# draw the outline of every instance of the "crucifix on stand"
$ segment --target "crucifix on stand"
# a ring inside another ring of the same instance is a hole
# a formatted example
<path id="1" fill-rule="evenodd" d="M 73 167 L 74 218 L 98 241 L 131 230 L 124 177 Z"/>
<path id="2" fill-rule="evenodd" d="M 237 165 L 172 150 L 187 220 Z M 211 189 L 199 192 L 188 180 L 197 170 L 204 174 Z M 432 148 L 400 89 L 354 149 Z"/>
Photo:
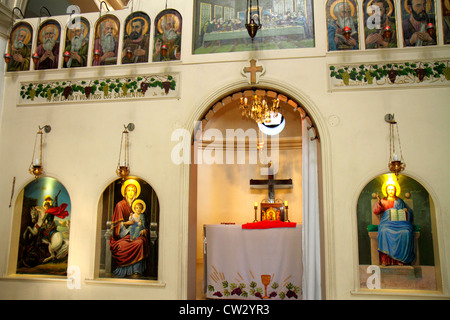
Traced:
<path id="1" fill-rule="evenodd" d="M 292 188 L 293 184 L 292 179 L 275 179 L 274 176 L 273 171 L 271 168 L 272 162 L 270 161 L 268 165 L 269 172 L 268 179 L 250 179 L 250 187 L 254 189 L 268 188 L 268 203 L 261 202 L 261 211 L 264 211 L 265 207 L 269 208 L 270 206 L 275 207 L 279 207 L 280 211 L 282 208 L 282 220 L 284 220 L 284 207 L 282 202 L 279 204 L 275 203 L 275 188 L 279 189 L 283 188 L 285 189 Z"/>

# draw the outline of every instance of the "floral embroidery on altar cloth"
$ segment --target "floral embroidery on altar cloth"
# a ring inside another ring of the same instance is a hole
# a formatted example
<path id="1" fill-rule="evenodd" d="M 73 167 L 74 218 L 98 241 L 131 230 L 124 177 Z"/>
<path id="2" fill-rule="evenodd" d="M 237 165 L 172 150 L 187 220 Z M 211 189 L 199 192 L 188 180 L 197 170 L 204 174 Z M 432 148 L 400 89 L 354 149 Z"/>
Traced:
<path id="1" fill-rule="evenodd" d="M 290 280 L 291 276 L 281 280 L 273 275 L 265 274 L 255 277 L 250 269 L 249 272 L 252 281 L 244 279 L 239 272 L 237 272 L 234 279 L 227 279 L 223 272 L 218 272 L 214 266 L 212 266 L 214 272 L 210 273 L 208 276 L 216 285 L 209 284 L 207 288 L 207 298 L 214 298 L 247 299 L 288 299 L 299 300 L 302 296 L 302 290 L 300 285 L 293 284 Z"/>

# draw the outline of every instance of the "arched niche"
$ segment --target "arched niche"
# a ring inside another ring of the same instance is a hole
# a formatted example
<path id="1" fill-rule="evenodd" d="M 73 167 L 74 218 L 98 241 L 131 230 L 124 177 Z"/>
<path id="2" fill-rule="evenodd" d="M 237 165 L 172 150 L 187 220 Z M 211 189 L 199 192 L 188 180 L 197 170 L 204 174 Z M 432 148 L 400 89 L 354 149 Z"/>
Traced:
<path id="1" fill-rule="evenodd" d="M 97 249 L 95 274 L 96 278 L 117 278 L 154 280 L 158 279 L 159 216 L 160 208 L 157 194 L 150 184 L 143 179 L 136 177 L 128 177 L 124 180 L 118 179 L 109 184 L 100 196 L 98 207 Z M 135 215 L 136 218 L 132 225 L 127 223 L 132 215 L 138 211 L 140 206 L 140 215 Z M 134 196 L 127 194 L 128 190 L 135 190 Z"/>
<path id="2" fill-rule="evenodd" d="M 60 276 L 67 276 L 68 257 L 70 246 L 70 224 L 72 207 L 69 193 L 63 184 L 53 177 L 40 177 L 29 182 L 18 194 L 15 202 L 11 258 L 9 269 L 9 273 L 33 275 Z"/>
<path id="3" fill-rule="evenodd" d="M 374 178 L 364 187 L 359 196 L 357 204 L 358 247 L 359 265 L 359 281 L 360 289 L 392 289 L 434 291 L 441 291 L 441 281 L 436 228 L 435 209 L 432 197 L 422 184 L 408 175 L 399 174 L 397 179 L 394 174 L 384 174 Z M 394 185 L 397 200 L 390 202 L 386 201 L 388 185 Z M 378 196 L 383 206 L 378 205 Z M 405 206 L 406 210 L 402 210 Z"/>

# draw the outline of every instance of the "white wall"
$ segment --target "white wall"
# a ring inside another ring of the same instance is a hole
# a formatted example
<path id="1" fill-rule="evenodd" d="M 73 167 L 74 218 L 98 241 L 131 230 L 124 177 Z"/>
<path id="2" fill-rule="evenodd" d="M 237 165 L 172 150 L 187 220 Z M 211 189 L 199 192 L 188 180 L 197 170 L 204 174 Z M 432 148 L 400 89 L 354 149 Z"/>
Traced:
<path id="1" fill-rule="evenodd" d="M 7 44 L 7 40 L 6 40 L 2 37 L 0 37 L 0 52 L 5 52 L 5 51 Z M 3 90 L 2 93 L 0 95 L 0 113 L 1 115 L 3 104 L 2 106 L 3 98 Z M 3 73 L 5 72 L 5 67 L 7 66 L 3 63 L 1 63 L 0 66 L 0 72 Z M 0 86 L 3 87 L 4 79 L 3 77 L 0 77 Z"/>
<path id="2" fill-rule="evenodd" d="M 326 54 L 326 37 L 318 38 L 316 48 L 308 49 L 246 53 L 215 54 L 206 56 L 192 56 L 190 52 L 193 6 L 191 1 L 175 0 L 170 4 L 183 14 L 182 62 L 148 63 L 137 68 L 124 66 L 87 68 L 73 71 L 61 70 L 5 74 L 0 143 L 0 167 L 4 168 L 0 177 L 0 213 L 2 220 L 0 227 L 0 288 L 0 297 L 11 299 L 63 298 L 70 299 L 126 298 L 131 299 L 176 299 L 186 297 L 187 276 L 188 168 L 171 162 L 171 152 L 176 142 L 171 141 L 171 133 L 178 128 L 186 128 L 192 132 L 193 124 L 221 95 L 248 87 L 240 71 L 250 57 L 257 57 L 266 70 L 259 85 L 287 92 L 305 107 L 316 123 L 321 137 L 323 164 L 323 176 L 326 282 L 327 297 L 331 299 L 393 298 L 389 295 L 366 296 L 352 293 L 358 276 L 357 261 L 356 203 L 362 188 L 376 176 L 387 171 L 388 151 L 388 126 L 384 120 L 385 113 L 394 113 L 399 123 L 403 152 L 407 165 L 405 173 L 422 183 L 430 193 L 435 204 L 441 268 L 443 273 L 444 293 L 449 294 L 450 237 L 447 231 L 450 227 L 449 207 L 449 169 L 445 162 L 450 156 L 448 121 L 450 114 L 448 103 L 450 91 L 447 83 L 443 87 L 365 90 L 334 92 L 328 90 L 328 64 L 350 62 L 359 63 L 449 58 L 450 47 L 332 53 Z M 137 128 L 130 134 L 132 173 L 149 182 L 158 193 L 160 205 L 160 281 L 159 285 L 125 285 L 84 280 L 93 278 L 96 252 L 95 245 L 98 201 L 102 191 L 114 180 L 122 125 L 134 122 Z M 52 132 L 46 136 L 46 174 L 60 180 L 66 187 L 72 198 L 71 245 L 69 264 L 80 266 L 82 282 L 81 290 L 68 290 L 65 281 L 43 279 L 34 281 L 17 279 L 8 275 L 8 264 L 16 258 L 8 255 L 17 238 L 12 233 L 14 206 L 9 207 L 13 177 L 16 178 L 14 202 L 20 190 L 32 180 L 28 170 L 37 125 L 52 125 Z M 93 78 L 105 75 L 127 75 L 137 73 L 180 72 L 180 99 L 104 102 L 77 104 L 54 104 L 47 106 L 16 107 L 19 83 L 28 81 Z M 316 35 L 325 34 L 324 0 L 316 4 Z M 165 1 L 137 2 L 153 19 L 164 7 Z M 337 125 L 327 120 L 334 115 L 340 120 Z M 93 22 L 99 15 L 91 14 L 87 17 Z M 411 297 L 411 293 L 403 292 L 399 297 Z"/>

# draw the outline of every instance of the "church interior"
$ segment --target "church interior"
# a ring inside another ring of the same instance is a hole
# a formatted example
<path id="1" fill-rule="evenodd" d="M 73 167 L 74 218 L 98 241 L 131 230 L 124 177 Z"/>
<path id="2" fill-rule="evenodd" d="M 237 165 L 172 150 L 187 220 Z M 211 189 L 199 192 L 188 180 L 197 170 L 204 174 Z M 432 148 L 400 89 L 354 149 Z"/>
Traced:
<path id="1" fill-rule="evenodd" d="M 446 0 L 152 0 L 82 0 L 78 1 L 0 0 L 0 50 L 4 58 L 0 63 L 0 183 L 0 299 L 5 300 L 94 300 L 98 299 L 290 301 L 307 300 L 448 300 L 450 296 L 450 229 L 449 169 L 443 161 L 449 158 L 450 80 L 450 2 Z"/>

